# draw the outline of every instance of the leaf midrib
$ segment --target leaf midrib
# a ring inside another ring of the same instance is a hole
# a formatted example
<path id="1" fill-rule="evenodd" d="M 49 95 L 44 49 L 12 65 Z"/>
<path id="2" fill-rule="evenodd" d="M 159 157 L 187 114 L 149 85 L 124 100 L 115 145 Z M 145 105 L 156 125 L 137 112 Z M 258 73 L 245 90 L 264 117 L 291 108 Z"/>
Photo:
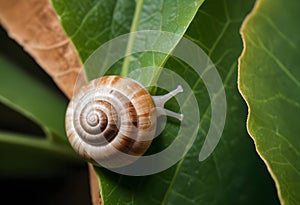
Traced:
<path id="1" fill-rule="evenodd" d="M 135 35 L 132 33 L 137 31 L 139 19 L 141 13 L 144 0 L 138 0 L 134 14 L 134 16 L 132 24 L 130 31 L 129 40 L 127 46 L 126 53 L 122 68 L 121 75 L 122 76 L 127 76 L 129 70 L 130 56 L 129 54 L 131 53 L 133 47 Z"/>

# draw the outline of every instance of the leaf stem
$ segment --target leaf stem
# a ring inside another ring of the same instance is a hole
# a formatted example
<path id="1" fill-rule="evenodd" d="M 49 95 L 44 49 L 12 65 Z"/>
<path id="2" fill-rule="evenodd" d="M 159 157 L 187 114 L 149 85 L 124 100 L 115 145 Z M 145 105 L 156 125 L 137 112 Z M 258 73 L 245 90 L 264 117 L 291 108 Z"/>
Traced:
<path id="1" fill-rule="evenodd" d="M 50 141 L 45 138 L 38 138 L 33 136 L 20 134 L 5 132 L 0 132 L 0 143 L 3 144 L 13 144 L 17 146 L 21 146 L 26 147 L 29 149 L 39 149 L 42 151 L 46 151 L 50 153 L 50 154 L 54 154 L 68 158 L 72 159 L 74 160 L 79 159 L 71 148 L 65 145 L 62 145 L 58 143 L 54 143 Z"/>

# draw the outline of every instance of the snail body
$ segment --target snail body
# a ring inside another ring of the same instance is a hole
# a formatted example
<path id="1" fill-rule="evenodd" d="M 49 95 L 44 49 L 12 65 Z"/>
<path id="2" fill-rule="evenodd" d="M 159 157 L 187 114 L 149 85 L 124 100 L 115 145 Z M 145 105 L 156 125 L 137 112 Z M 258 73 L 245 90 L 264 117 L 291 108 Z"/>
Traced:
<path id="1" fill-rule="evenodd" d="M 180 87 L 164 96 L 151 96 L 147 90 L 135 80 L 119 76 L 103 76 L 103 77 L 90 81 L 87 85 L 83 86 L 77 94 L 73 97 L 68 106 L 66 114 L 66 130 L 69 142 L 77 153 L 94 164 L 111 168 L 119 167 L 127 165 L 137 160 L 139 156 L 143 155 L 149 147 L 155 135 L 157 121 L 157 117 L 162 114 L 173 116 L 181 120 L 183 116 L 164 109 L 165 113 L 161 113 L 161 109 L 157 109 L 157 106 L 163 108 L 165 102 L 177 93 L 182 92 L 182 88 Z"/>

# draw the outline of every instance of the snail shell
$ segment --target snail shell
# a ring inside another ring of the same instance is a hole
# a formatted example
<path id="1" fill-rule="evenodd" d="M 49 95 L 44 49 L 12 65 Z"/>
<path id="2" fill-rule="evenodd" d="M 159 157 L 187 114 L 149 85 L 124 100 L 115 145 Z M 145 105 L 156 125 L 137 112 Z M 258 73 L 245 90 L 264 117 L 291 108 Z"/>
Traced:
<path id="1" fill-rule="evenodd" d="M 82 87 L 69 103 L 66 114 L 66 130 L 69 141 L 75 151 L 93 164 L 111 168 L 119 167 L 127 165 L 138 159 L 138 157 L 144 154 L 150 145 L 155 134 L 158 113 L 156 106 L 163 107 L 164 103 L 178 92 L 183 92 L 180 88 L 164 96 L 151 96 L 145 88 L 137 82 L 129 78 L 117 76 L 105 76 L 94 80 Z M 167 114 L 182 120 L 183 116 L 171 111 L 165 110 Z"/>

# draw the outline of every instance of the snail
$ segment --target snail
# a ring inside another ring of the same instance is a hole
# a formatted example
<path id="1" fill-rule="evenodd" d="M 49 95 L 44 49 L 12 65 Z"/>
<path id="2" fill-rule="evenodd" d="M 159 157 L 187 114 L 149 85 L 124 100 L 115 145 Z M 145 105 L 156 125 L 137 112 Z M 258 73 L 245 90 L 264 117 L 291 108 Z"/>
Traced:
<path id="1" fill-rule="evenodd" d="M 163 108 L 165 103 L 171 98 L 177 94 L 184 91 L 181 86 L 163 96 L 151 96 L 147 90 L 141 84 L 134 80 L 126 77 L 116 76 L 104 76 L 93 80 L 83 86 L 71 100 L 66 111 L 66 118 L 65 122 L 68 139 L 71 145 L 77 153 L 93 164 L 104 167 L 111 168 L 121 167 L 132 163 L 145 153 L 149 147 L 155 134 L 157 121 L 157 117 L 161 115 L 167 115 L 176 118 L 181 121 L 183 118 L 183 114 L 179 114 Z"/>

